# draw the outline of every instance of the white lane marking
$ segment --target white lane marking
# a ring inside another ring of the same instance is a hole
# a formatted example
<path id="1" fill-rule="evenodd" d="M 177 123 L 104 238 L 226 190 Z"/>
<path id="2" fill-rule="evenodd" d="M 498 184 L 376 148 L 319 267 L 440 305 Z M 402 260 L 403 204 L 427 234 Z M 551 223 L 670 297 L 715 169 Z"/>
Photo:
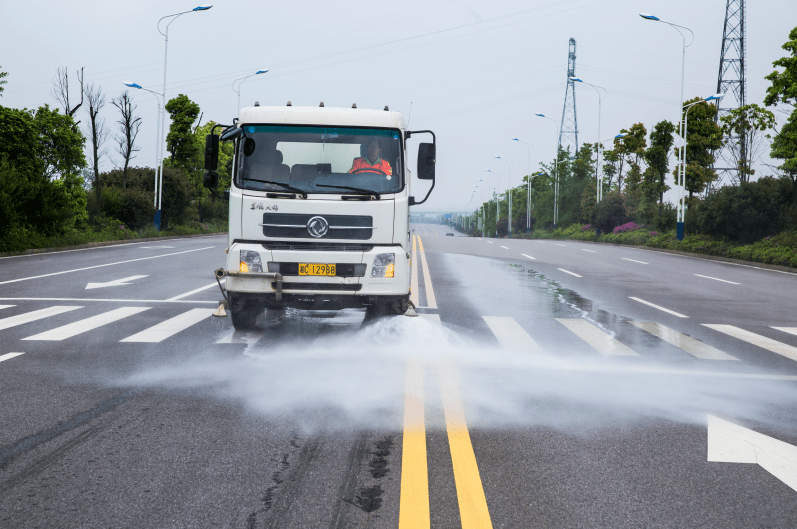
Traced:
<path id="1" fill-rule="evenodd" d="M 149 309 L 149 307 L 123 307 L 88 318 L 32 336 L 22 339 L 25 340 L 37 340 L 60 341 L 114 322 Z"/>
<path id="2" fill-rule="evenodd" d="M 537 260 L 533 257 L 529 256 L 525 254 L 520 254 L 523 256 L 530 259 L 535 260 Z"/>
<path id="3" fill-rule="evenodd" d="M 0 282 L 0 285 L 23 281 L 48 277 L 75 272 L 93 269 L 127 263 L 160 258 L 188 253 L 215 248 L 215 246 L 206 247 L 184 251 L 147 257 L 139 258 L 116 262 L 69 270 L 16 279 Z"/>
<path id="4" fill-rule="evenodd" d="M 164 301 L 176 301 L 194 294 L 217 286 L 219 285 L 215 282 L 208 285 L 177 296 L 170 298 Z M 223 279 L 219 281 L 224 284 L 227 279 Z"/>
<path id="5" fill-rule="evenodd" d="M 757 464 L 792 489 L 797 491 L 797 447 L 714 416 L 708 414 L 707 421 L 708 431 L 707 462 L 723 462 Z"/>
<path id="6" fill-rule="evenodd" d="M 441 322 L 439 314 L 420 314 L 419 316 L 423 319 L 433 324 L 438 325 L 442 325 Z"/>
<path id="7" fill-rule="evenodd" d="M 12 352 L 6 354 L 0 355 L 0 362 L 2 362 L 8 360 L 17 356 L 23 355 L 25 353 L 19 352 Z"/>
<path id="8" fill-rule="evenodd" d="M 196 301 L 192 300 L 187 301 L 183 300 L 174 301 L 162 300 L 134 299 L 102 298 L 28 298 L 0 298 L 3 301 L 52 301 L 87 302 L 91 301 L 106 302 L 139 303 L 195 303 L 218 304 L 218 301 L 204 301 L 200 300 Z"/>
<path id="9" fill-rule="evenodd" d="M 770 351 L 783 356 L 792 360 L 797 361 L 797 348 L 731 325 L 703 324 L 702 325 L 717 331 L 721 332 Z"/>
<path id="10" fill-rule="evenodd" d="M 172 249 L 176 247 L 171 246 L 142 246 L 139 248 L 150 249 Z"/>
<path id="11" fill-rule="evenodd" d="M 582 249 L 582 251 L 593 253 L 596 253 L 596 251 L 586 249 Z"/>
<path id="12" fill-rule="evenodd" d="M 632 259 L 626 258 L 621 258 L 621 259 L 642 264 L 648 265 L 649 263 Z"/>
<path id="13" fill-rule="evenodd" d="M 420 267 L 420 263 L 418 262 L 416 249 L 417 243 L 417 235 L 413 235 L 411 254 L 411 291 L 410 300 L 415 307 L 419 307 L 420 303 L 419 298 L 420 294 L 419 290 L 418 269 Z"/>
<path id="14" fill-rule="evenodd" d="M 419 246 L 421 261 L 423 266 L 424 288 L 426 296 L 427 304 L 425 308 L 429 308 L 436 309 L 437 307 L 430 273 L 427 261 L 423 247 L 422 241 L 419 236 Z"/>
<path id="15" fill-rule="evenodd" d="M 6 329 L 12 327 L 63 313 L 82 308 L 82 306 L 55 306 L 38 310 L 6 318 L 0 320 L 0 330 Z"/>
<path id="16" fill-rule="evenodd" d="M 644 304 L 665 312 L 681 318 L 688 318 L 688 316 L 681 314 L 671 310 L 652 303 L 635 297 L 630 297 L 628 298 Z"/>
<path id="17" fill-rule="evenodd" d="M 490 244 L 493 244 L 493 242 L 491 241 L 484 241 Z"/>
<path id="18" fill-rule="evenodd" d="M 504 349 L 536 353 L 543 351 L 538 343 L 511 317 L 482 316 Z"/>
<path id="19" fill-rule="evenodd" d="M 147 275 L 138 275 L 102 283 L 95 283 L 89 282 L 85 288 L 86 290 L 91 289 L 103 288 L 108 287 L 128 285 L 130 281 L 145 278 L 150 276 Z"/>
<path id="20" fill-rule="evenodd" d="M 480 241 L 484 239 L 478 238 L 476 239 Z"/>
<path id="21" fill-rule="evenodd" d="M 568 274 L 581 278 L 582 276 L 572 272 L 566 270 L 561 268 L 559 268 L 557 269 Z"/>
<path id="22" fill-rule="evenodd" d="M 563 247 L 567 245 L 559 244 L 560 243 L 556 243 L 556 245 L 560 246 L 564 246 Z"/>
<path id="23" fill-rule="evenodd" d="M 640 356 L 628 347 L 617 340 L 609 334 L 580 318 L 572 319 L 556 318 L 556 320 L 567 328 L 602 354 L 614 356 Z"/>
<path id="24" fill-rule="evenodd" d="M 260 340 L 266 333 L 262 331 L 240 331 L 236 330 L 221 338 L 215 343 L 220 344 L 228 343 L 231 344 L 253 344 Z"/>
<path id="25" fill-rule="evenodd" d="M 726 280 L 698 274 L 693 274 L 698 277 L 710 279 L 727 283 L 737 285 L 739 285 L 739 283 Z"/>
<path id="26" fill-rule="evenodd" d="M 193 325 L 210 317 L 214 311 L 213 309 L 203 309 L 199 308 L 190 310 L 160 323 L 131 336 L 119 341 L 124 342 L 149 343 L 158 343 L 184 330 Z"/>
<path id="27" fill-rule="evenodd" d="M 16 306 L 17 305 L 0 305 L 0 309 L 9 308 Z"/>
<path id="28" fill-rule="evenodd" d="M 663 325 L 653 322 L 644 322 L 630 321 L 631 324 L 669 343 L 698 358 L 708 360 L 718 360 L 733 361 L 738 359 L 715 348 Z"/>
<path id="29" fill-rule="evenodd" d="M 510 248 L 501 245 L 500 247 L 504 249 L 508 249 Z"/>
<path id="30" fill-rule="evenodd" d="M 771 328 L 784 332 L 792 334 L 797 335 L 797 327 L 773 327 L 775 326 L 771 327 Z"/>

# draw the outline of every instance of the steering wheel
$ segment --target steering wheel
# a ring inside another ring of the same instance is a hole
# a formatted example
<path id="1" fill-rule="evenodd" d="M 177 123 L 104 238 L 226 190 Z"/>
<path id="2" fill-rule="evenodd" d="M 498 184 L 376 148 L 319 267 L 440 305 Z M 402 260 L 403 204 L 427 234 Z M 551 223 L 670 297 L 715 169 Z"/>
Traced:
<path id="1" fill-rule="evenodd" d="M 349 174 L 357 174 L 363 172 L 368 172 L 380 174 L 387 176 L 388 174 L 377 168 L 361 168 L 353 171 Z"/>

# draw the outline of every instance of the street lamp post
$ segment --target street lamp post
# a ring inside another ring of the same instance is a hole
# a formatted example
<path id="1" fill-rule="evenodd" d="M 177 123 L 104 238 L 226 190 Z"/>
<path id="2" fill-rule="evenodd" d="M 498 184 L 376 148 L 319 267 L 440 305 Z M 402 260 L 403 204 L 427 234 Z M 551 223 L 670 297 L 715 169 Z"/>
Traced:
<path id="1" fill-rule="evenodd" d="M 155 177 L 155 182 L 153 200 L 153 206 L 157 208 L 157 202 L 158 192 L 157 188 L 158 178 L 158 168 L 160 164 L 160 150 L 162 146 L 160 139 L 160 133 L 162 114 L 164 111 L 162 104 L 162 94 L 145 88 L 134 82 L 130 81 L 126 81 L 122 83 L 129 87 L 143 90 L 151 93 L 157 96 L 158 106 L 158 119 L 156 125 L 156 138 L 155 161 L 154 169 Z"/>
<path id="2" fill-rule="evenodd" d="M 509 160 L 501 158 L 501 157 L 496 155 L 495 158 L 503 161 L 508 164 L 508 188 L 507 192 L 508 202 L 508 236 L 512 237 L 511 236 L 512 232 L 512 200 L 511 195 L 512 191 L 511 180 L 511 168 L 512 164 Z"/>
<path id="3" fill-rule="evenodd" d="M 188 13 L 208 10 L 212 8 L 212 5 L 204 4 L 187 11 L 165 16 L 159 19 L 157 26 L 158 31 L 165 37 L 164 64 L 164 77 L 162 95 L 164 106 L 164 111 L 161 126 L 161 138 L 165 143 L 165 120 L 166 89 L 167 69 L 168 45 L 168 30 L 171 23 L 182 15 Z M 165 147 L 163 151 L 163 155 L 161 158 L 160 184 L 159 184 L 157 209 L 155 217 L 155 223 L 158 229 L 160 229 L 161 219 L 162 192 L 163 182 L 163 161 L 165 157 Z M 172 18 L 165 26 L 165 34 L 160 28 L 161 21 L 168 18 Z"/>
<path id="4" fill-rule="evenodd" d="M 510 139 L 526 145 L 528 155 L 527 160 L 527 234 L 530 230 L 530 182 L 531 178 L 530 167 L 530 157 L 533 145 L 518 139 L 516 136 Z"/>
<path id="5" fill-rule="evenodd" d="M 678 240 L 682 240 L 684 235 L 685 204 L 684 205 L 685 195 L 685 178 L 686 166 L 685 161 L 686 157 L 688 113 L 694 106 L 700 103 L 712 101 L 718 101 L 723 98 L 725 94 L 715 94 L 702 100 L 686 105 L 683 109 L 683 117 L 682 121 L 683 129 L 683 146 L 679 158 L 679 196 L 678 211 L 680 219 L 677 229 L 677 234 Z"/>
<path id="6" fill-rule="evenodd" d="M 653 15 L 645 13 L 640 13 L 641 17 L 647 20 L 662 22 L 670 26 L 678 32 L 682 37 L 682 64 L 680 97 L 679 119 L 683 111 L 684 93 L 684 83 L 685 61 L 686 48 L 692 45 L 694 41 L 694 34 L 691 29 L 662 20 Z M 681 203 L 678 210 L 677 231 L 677 239 L 682 241 L 684 234 L 684 213 L 683 204 Z M 690 32 L 692 38 L 691 42 L 687 46 L 685 36 L 681 29 L 684 29 Z M 680 134 L 684 151 L 686 146 L 684 133 Z M 683 126 L 683 120 L 681 122 Z"/>
<path id="7" fill-rule="evenodd" d="M 601 106 L 602 100 L 606 98 L 607 92 L 604 88 L 584 81 L 578 78 L 570 77 L 571 80 L 577 82 L 587 85 L 593 88 L 598 95 L 599 99 L 598 139 L 600 138 L 601 132 Z M 601 143 L 599 141 L 596 147 L 597 151 L 596 178 L 596 198 L 597 202 L 600 202 L 602 198 L 599 179 L 599 168 L 601 164 Z M 600 93 L 602 89 L 603 94 Z"/>
<path id="8" fill-rule="evenodd" d="M 554 189 L 554 229 L 556 228 L 558 217 L 558 204 L 559 182 L 559 171 L 556 169 Z M 559 123 L 551 118 L 548 117 L 541 113 L 535 113 L 536 116 L 544 118 L 548 120 L 554 124 L 556 128 L 556 141 L 555 160 L 558 160 L 558 155 L 559 145 L 558 141 L 559 135 Z M 557 161 L 554 168 L 558 167 L 558 162 Z"/>
<path id="9" fill-rule="evenodd" d="M 245 82 L 245 80 L 253 76 L 269 72 L 269 68 L 264 68 L 254 73 L 237 79 L 233 81 L 232 86 L 233 90 L 237 93 L 238 97 L 238 104 L 236 113 L 240 112 L 240 89 L 241 85 Z M 237 89 L 236 87 L 236 83 L 238 83 Z"/>
<path id="10" fill-rule="evenodd" d="M 494 194 L 496 198 L 496 212 L 495 233 L 496 238 L 497 234 L 498 221 L 500 214 L 500 201 L 498 191 L 498 187 L 500 184 L 500 176 L 493 174 L 496 178 L 496 184 L 494 187 Z M 492 175 L 492 171 L 490 169 L 486 169 L 486 172 L 490 172 Z"/>

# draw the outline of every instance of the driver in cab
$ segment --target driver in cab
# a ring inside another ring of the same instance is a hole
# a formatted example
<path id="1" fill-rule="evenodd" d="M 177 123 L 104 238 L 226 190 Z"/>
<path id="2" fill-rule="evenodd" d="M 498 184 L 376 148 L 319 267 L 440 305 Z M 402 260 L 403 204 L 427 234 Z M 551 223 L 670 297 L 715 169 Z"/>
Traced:
<path id="1" fill-rule="evenodd" d="M 392 175 L 391 165 L 380 157 L 381 149 L 378 141 L 374 139 L 367 143 L 367 157 L 358 157 L 354 159 L 352 167 L 347 173 L 357 173 L 368 172 L 379 173 L 385 175 Z"/>

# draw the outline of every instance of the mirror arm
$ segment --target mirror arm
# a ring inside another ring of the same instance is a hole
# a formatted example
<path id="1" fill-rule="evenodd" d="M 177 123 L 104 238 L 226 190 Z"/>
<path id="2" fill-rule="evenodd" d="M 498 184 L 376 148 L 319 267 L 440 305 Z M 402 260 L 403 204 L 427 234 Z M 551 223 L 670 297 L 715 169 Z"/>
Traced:
<path id="1" fill-rule="evenodd" d="M 436 179 L 434 177 L 432 180 L 432 185 L 428 191 L 427 194 L 423 200 L 419 202 L 415 201 L 414 197 L 410 197 L 410 205 L 419 205 L 424 203 L 429 197 L 431 193 L 434 188 Z"/>
<path id="2" fill-rule="evenodd" d="M 428 133 L 432 135 L 433 139 L 433 143 L 436 147 L 436 137 L 433 131 L 429 130 L 419 130 L 417 131 L 406 131 L 405 134 L 405 138 L 408 139 L 414 134 L 424 133 Z"/>

